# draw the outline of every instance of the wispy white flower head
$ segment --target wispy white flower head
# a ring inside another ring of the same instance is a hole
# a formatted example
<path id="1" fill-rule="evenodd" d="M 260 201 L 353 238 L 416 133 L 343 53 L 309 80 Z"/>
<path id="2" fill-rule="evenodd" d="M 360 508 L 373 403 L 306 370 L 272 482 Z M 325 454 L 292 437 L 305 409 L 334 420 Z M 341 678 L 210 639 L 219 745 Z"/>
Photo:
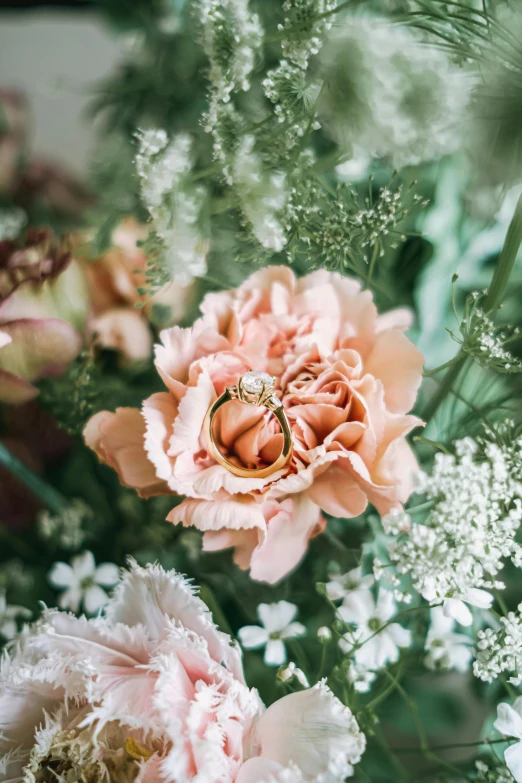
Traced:
<path id="1" fill-rule="evenodd" d="M 297 638 L 305 634 L 306 628 L 301 623 L 294 621 L 298 611 L 295 605 L 284 600 L 271 604 L 259 604 L 257 611 L 262 626 L 245 626 L 238 631 L 240 642 L 245 649 L 258 649 L 265 646 L 264 662 L 270 666 L 280 666 L 286 662 L 287 657 L 284 639 Z"/>
<path id="2" fill-rule="evenodd" d="M 419 473 L 417 491 L 433 504 L 425 521 L 411 524 L 411 529 L 400 535 L 389 547 L 390 556 L 400 574 L 410 574 L 414 589 L 431 603 L 444 602 L 444 612 L 462 624 L 469 625 L 473 618 L 467 605 L 488 609 L 492 602 L 491 589 L 501 589 L 504 584 L 494 578 L 504 566 L 504 558 L 511 558 L 517 566 L 521 561 L 521 547 L 514 541 L 522 519 L 520 468 L 521 441 L 517 440 L 505 447 L 492 442 L 480 445 L 470 438 L 455 442 L 455 455 L 438 453 L 431 474 Z"/>
<path id="3" fill-rule="evenodd" d="M 192 165 L 192 140 L 188 134 L 180 133 L 169 141 L 166 132 L 160 129 L 151 129 L 138 132 L 139 150 L 135 159 L 137 172 L 140 180 L 142 198 L 152 220 L 151 227 L 164 245 L 164 259 L 163 264 L 166 280 L 173 280 L 183 285 L 190 283 L 194 277 L 202 275 L 206 272 L 206 262 L 207 244 L 202 236 L 198 225 L 204 197 L 204 189 L 190 185 L 187 181 Z"/>
<path id="4" fill-rule="evenodd" d="M 360 759 L 366 743 L 350 710 L 338 701 L 324 683 L 284 697 L 265 710 L 257 692 L 244 683 L 240 650 L 230 637 L 217 629 L 205 604 L 196 596 L 194 588 L 180 575 L 153 565 L 143 569 L 131 562 L 103 616 L 91 620 L 55 610 L 45 610 L 41 619 L 22 636 L 11 657 L 4 660 L 0 680 L 0 751 L 2 775 L 10 780 L 50 780 L 60 768 L 64 780 L 109 780 L 114 783 L 151 780 L 190 783 L 259 783 L 268 779 L 314 783 L 341 783 Z"/>
<path id="5" fill-rule="evenodd" d="M 103 563 L 97 566 L 92 552 L 88 550 L 71 559 L 70 565 L 63 562 L 56 562 L 49 573 L 48 578 L 52 586 L 62 591 L 58 603 L 61 609 L 70 609 L 74 612 L 78 612 L 82 603 L 87 614 L 93 614 L 106 604 L 109 598 L 105 588 L 113 587 L 119 581 L 119 568 L 113 563 Z"/>
<path id="6" fill-rule="evenodd" d="M 454 65 L 441 49 L 421 41 L 407 28 L 391 24 L 380 18 L 348 18 L 342 29 L 337 29 L 322 53 L 323 73 L 326 81 L 318 114 L 337 141 L 350 148 L 356 157 L 368 155 L 388 158 L 398 167 L 438 157 L 454 151 L 460 142 L 461 128 L 472 85 L 467 73 Z"/>

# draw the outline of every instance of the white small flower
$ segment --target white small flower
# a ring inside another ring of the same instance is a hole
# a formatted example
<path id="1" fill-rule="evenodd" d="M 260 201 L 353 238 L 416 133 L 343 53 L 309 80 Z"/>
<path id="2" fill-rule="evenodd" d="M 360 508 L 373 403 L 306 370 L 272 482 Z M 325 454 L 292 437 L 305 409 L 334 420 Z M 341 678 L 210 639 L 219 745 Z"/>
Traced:
<path id="1" fill-rule="evenodd" d="M 58 602 L 61 609 L 71 609 L 75 614 L 79 610 L 82 600 L 86 613 L 93 614 L 108 601 L 108 596 L 103 587 L 113 587 L 119 580 L 119 568 L 113 563 L 103 563 L 97 566 L 92 552 L 87 551 L 73 558 L 70 565 L 63 562 L 56 562 L 49 573 L 48 578 L 53 587 L 64 590 Z"/>
<path id="2" fill-rule="evenodd" d="M 493 597 L 487 591 L 476 588 L 471 588 L 463 594 L 444 600 L 443 611 L 445 616 L 454 619 L 462 625 L 467 626 L 471 625 L 473 618 L 471 612 L 465 604 L 470 604 L 478 607 L 482 609 L 489 609 L 493 601 Z"/>
<path id="3" fill-rule="evenodd" d="M 304 687 L 307 688 L 311 686 L 304 672 L 296 666 L 294 662 L 289 662 L 278 674 L 280 680 L 284 683 L 288 683 L 295 679 Z"/>
<path id="4" fill-rule="evenodd" d="M 270 666 L 279 666 L 285 663 L 287 659 L 284 639 L 301 637 L 307 631 L 302 624 L 294 621 L 298 611 L 296 605 L 283 600 L 275 603 L 269 604 L 262 603 L 258 606 L 257 613 L 262 626 L 245 626 L 238 631 L 240 642 L 245 649 L 258 649 L 266 646 L 264 657 L 264 662 Z"/>
<path id="5" fill-rule="evenodd" d="M 329 580 L 326 584 L 326 594 L 331 601 L 342 600 L 348 595 L 358 590 L 368 590 L 374 584 L 374 577 L 371 575 L 362 576 L 362 567 L 360 566 L 344 574 L 330 573 Z"/>
<path id="6" fill-rule="evenodd" d="M 376 677 L 375 672 L 369 670 L 365 667 L 352 662 L 347 673 L 347 678 L 357 692 L 364 693 L 369 692 Z"/>
<path id="7" fill-rule="evenodd" d="M 24 619 L 29 619 L 32 613 L 25 607 L 17 605 L 11 605 L 7 604 L 5 592 L 0 593 L 0 636 L 7 640 L 13 639 L 17 632 L 17 618 Z"/>
<path id="8" fill-rule="evenodd" d="M 360 590 L 346 597 L 338 611 L 341 618 L 346 622 L 355 626 L 355 630 L 347 633 L 340 643 L 343 650 L 349 654 L 355 646 L 355 661 L 358 666 L 362 666 L 369 670 L 374 671 L 381 669 L 386 663 L 398 661 L 399 649 L 407 647 L 411 644 L 411 632 L 397 623 L 386 625 L 396 612 L 396 605 L 391 592 L 381 589 L 376 603 L 370 590 Z"/>
<path id="9" fill-rule="evenodd" d="M 522 697 L 518 697 L 512 706 L 506 703 L 499 704 L 497 709 L 498 713 L 497 719 L 493 724 L 496 730 L 508 737 L 512 737 L 517 739 L 522 740 Z M 519 741 L 505 750 L 504 755 L 505 762 L 517 783 L 522 783 L 522 741 Z"/>
<path id="10" fill-rule="evenodd" d="M 463 672 L 468 670 L 472 657 L 472 652 L 470 648 L 472 640 L 465 635 L 454 632 L 455 620 L 445 615 L 442 607 L 436 607 L 431 610 L 431 624 L 426 638 L 425 649 L 428 654 L 425 659 L 426 666 L 431 669 L 453 669 Z"/>

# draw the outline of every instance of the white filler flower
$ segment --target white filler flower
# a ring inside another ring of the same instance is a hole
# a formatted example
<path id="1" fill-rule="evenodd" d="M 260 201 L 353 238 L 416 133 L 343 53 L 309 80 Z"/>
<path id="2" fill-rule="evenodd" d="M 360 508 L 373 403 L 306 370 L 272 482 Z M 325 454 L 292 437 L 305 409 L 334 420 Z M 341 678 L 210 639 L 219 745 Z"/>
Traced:
<path id="1" fill-rule="evenodd" d="M 303 624 L 294 621 L 298 611 L 296 605 L 283 600 L 269 605 L 263 603 L 258 606 L 257 613 L 262 626 L 245 626 L 238 631 L 240 642 L 245 649 L 257 649 L 265 647 L 264 662 L 270 666 L 279 666 L 285 663 L 287 658 L 285 645 L 283 639 L 296 638 L 305 634 L 306 630 Z"/>
<path id="2" fill-rule="evenodd" d="M 7 640 L 13 639 L 17 632 L 17 618 L 22 619 L 29 619 L 32 613 L 25 607 L 17 605 L 9 605 L 6 600 L 5 592 L 1 591 L 0 594 L 0 636 Z"/>
<path id="3" fill-rule="evenodd" d="M 522 740 L 522 701 L 522 697 L 518 697 L 512 706 L 506 703 L 502 703 L 498 705 L 498 717 L 493 726 L 502 734 Z M 522 741 L 519 741 L 505 750 L 504 755 L 506 764 L 517 783 L 522 783 Z"/>
<path id="4" fill-rule="evenodd" d="M 389 662 L 396 662 L 399 657 L 399 649 L 411 646 L 411 632 L 397 623 L 387 624 L 396 613 L 396 606 L 392 592 L 381 589 L 376 603 L 370 590 L 360 590 L 346 597 L 338 611 L 340 616 L 345 622 L 355 626 L 354 631 L 348 632 L 340 643 L 343 650 L 348 653 L 355 649 L 355 664 L 371 671 L 379 670 Z"/>
<path id="5" fill-rule="evenodd" d="M 63 562 L 56 562 L 49 573 L 48 578 L 53 587 L 64 591 L 60 597 L 58 603 L 61 609 L 70 609 L 76 613 L 79 609 L 82 602 L 85 610 L 88 614 L 93 614 L 108 602 L 108 595 L 104 588 L 113 587 L 119 580 L 119 569 L 114 563 L 103 563 L 97 566 L 92 552 L 88 550 L 73 558 L 70 565 Z"/>
<path id="6" fill-rule="evenodd" d="M 426 666 L 431 669 L 453 669 L 463 672 L 468 671 L 472 657 L 471 646 L 472 640 L 463 634 L 454 632 L 455 620 L 451 617 L 446 616 L 442 607 L 435 607 L 430 611 L 431 619 L 430 627 L 426 638 L 425 647 L 427 654 L 425 661 Z"/>

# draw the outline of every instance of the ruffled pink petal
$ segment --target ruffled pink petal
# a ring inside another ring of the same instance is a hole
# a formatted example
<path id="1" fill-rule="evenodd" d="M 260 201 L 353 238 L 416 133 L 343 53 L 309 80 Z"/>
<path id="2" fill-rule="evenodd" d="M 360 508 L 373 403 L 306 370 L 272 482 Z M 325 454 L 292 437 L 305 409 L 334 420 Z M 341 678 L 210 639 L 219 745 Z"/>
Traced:
<path id="1" fill-rule="evenodd" d="M 155 346 L 155 362 L 157 369 L 165 384 L 179 402 L 185 393 L 191 366 L 194 362 L 206 356 L 223 351 L 227 351 L 230 347 L 228 340 L 219 333 L 203 319 L 199 319 L 191 328 L 182 328 L 175 326 L 160 333 L 161 343 Z"/>
<path id="2" fill-rule="evenodd" d="M 166 572 L 159 566 L 140 567 L 131 560 L 131 569 L 125 573 L 106 611 L 107 616 L 112 623 L 124 624 L 133 628 L 143 628 L 147 630 L 146 638 L 157 641 L 165 635 L 167 628 L 166 617 L 193 631 L 207 642 L 210 655 L 218 663 L 224 662 L 237 679 L 243 682 L 240 653 L 236 647 L 230 645 L 230 637 L 219 631 L 212 621 L 212 617 L 207 607 L 197 595 L 189 582 L 181 575 L 173 571 Z M 172 649 L 172 640 L 165 639 L 165 649 Z M 191 676 L 190 667 L 185 665 L 186 672 Z M 198 679 L 190 677 L 193 683 Z"/>
<path id="3" fill-rule="evenodd" d="M 248 760 L 240 767 L 235 783 L 266 783 L 276 777 L 278 773 L 285 769 L 283 766 L 274 760 L 264 757 L 255 757 Z"/>
<path id="4" fill-rule="evenodd" d="M 121 483 L 136 490 L 143 497 L 170 492 L 167 486 L 158 476 L 154 464 L 148 459 L 145 449 L 145 421 L 138 409 L 130 408 L 118 408 L 114 413 L 103 411 L 96 414 L 89 420 L 83 432 L 86 444 L 93 449 L 101 461 L 111 466 L 118 473 Z"/>
<path id="5" fill-rule="evenodd" d="M 143 361 L 150 356 L 152 349 L 152 336 L 146 320 L 138 310 L 123 307 L 111 309 L 93 320 L 92 327 L 97 336 L 98 341 L 103 347 L 118 351 L 129 361 Z"/>
<path id="6" fill-rule="evenodd" d="M 323 511 L 332 516 L 340 518 L 350 518 L 357 517 L 365 511 L 368 502 L 366 494 L 357 481 L 350 476 L 342 466 L 334 464 L 326 471 L 316 478 L 307 493 L 308 497 Z"/>
<path id="7" fill-rule="evenodd" d="M 402 331 L 406 331 L 412 326 L 413 320 L 413 313 L 411 309 L 407 308 L 396 308 L 378 316 L 376 326 L 376 332 L 382 332 L 391 329 L 398 329 Z"/>
<path id="8" fill-rule="evenodd" d="M 265 512 L 267 527 L 266 537 L 252 553 L 250 574 L 253 579 L 274 584 L 296 567 L 305 555 L 310 538 L 322 531 L 326 523 L 318 508 L 306 495 L 301 494 L 278 503 L 267 503 Z"/>
<path id="9" fill-rule="evenodd" d="M 193 525 L 203 531 L 229 528 L 233 530 L 257 528 L 264 530 L 266 525 L 261 505 L 248 495 L 239 495 L 232 499 L 221 500 L 217 499 L 210 501 L 195 499 L 187 499 L 173 509 L 167 516 L 167 520 L 175 524 L 180 523 L 187 527 Z"/>
<path id="10" fill-rule="evenodd" d="M 390 329 L 377 335 L 373 347 L 365 361 L 365 370 L 383 383 L 385 392 L 385 399 L 388 409 L 396 413 L 405 413 L 413 407 L 422 379 L 422 372 L 424 361 L 423 356 L 403 332 L 397 329 Z"/>
<path id="11" fill-rule="evenodd" d="M 203 550 L 207 552 L 214 552 L 234 548 L 234 554 L 233 558 L 236 565 L 243 570 L 247 570 L 250 566 L 252 555 L 257 546 L 261 543 L 266 534 L 258 528 L 246 530 L 233 530 L 225 528 L 215 531 L 205 531 L 203 538 Z"/>
<path id="12" fill-rule="evenodd" d="M 178 408 L 172 395 L 166 392 L 161 392 L 152 395 L 143 402 L 142 415 L 146 425 L 146 431 L 144 441 L 144 446 L 149 460 L 154 466 L 157 477 L 168 483 L 172 476 L 173 468 L 173 462 L 168 453 L 170 441 Z"/>

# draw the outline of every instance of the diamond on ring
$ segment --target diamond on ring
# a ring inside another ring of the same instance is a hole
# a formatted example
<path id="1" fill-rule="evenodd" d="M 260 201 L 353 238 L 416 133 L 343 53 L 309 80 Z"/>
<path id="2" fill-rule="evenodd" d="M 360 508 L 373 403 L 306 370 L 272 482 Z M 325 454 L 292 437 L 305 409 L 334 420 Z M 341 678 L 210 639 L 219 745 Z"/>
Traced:
<path id="1" fill-rule="evenodd" d="M 264 372 L 256 371 L 250 371 L 242 376 L 241 381 L 243 388 L 248 392 L 254 394 L 259 394 L 265 390 L 268 391 L 272 389 L 275 385 L 275 379 L 271 376 Z"/>

